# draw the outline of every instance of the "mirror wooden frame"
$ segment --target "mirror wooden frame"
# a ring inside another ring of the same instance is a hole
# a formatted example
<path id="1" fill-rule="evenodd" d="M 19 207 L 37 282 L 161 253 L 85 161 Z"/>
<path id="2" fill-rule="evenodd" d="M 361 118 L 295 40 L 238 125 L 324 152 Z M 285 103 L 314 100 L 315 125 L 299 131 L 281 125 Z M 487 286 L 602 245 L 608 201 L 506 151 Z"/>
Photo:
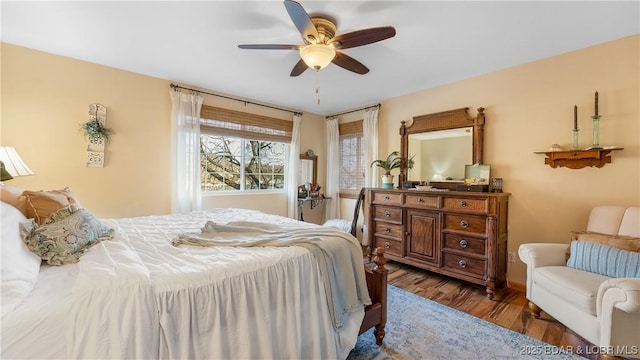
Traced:
<path id="1" fill-rule="evenodd" d="M 469 116 L 468 112 L 468 108 L 463 108 L 423 115 L 413 117 L 411 125 L 407 126 L 405 121 L 401 121 L 400 133 L 401 139 L 401 144 L 400 153 L 404 160 L 408 158 L 409 135 L 426 132 L 469 127 L 473 127 L 473 143 L 472 147 L 473 151 L 473 164 L 483 164 L 483 158 L 484 128 L 485 120 L 484 107 L 477 108 L 478 113 L 476 117 Z M 400 186 L 407 180 L 407 170 L 406 166 L 400 166 L 399 182 Z"/>
<path id="2" fill-rule="evenodd" d="M 312 185 L 317 185 L 317 155 L 310 156 L 305 153 L 301 154 L 299 158 L 301 160 L 311 160 L 312 162 L 313 169 L 312 173 L 312 178 L 313 180 Z M 300 184 L 298 185 L 302 185 L 304 184 Z"/>

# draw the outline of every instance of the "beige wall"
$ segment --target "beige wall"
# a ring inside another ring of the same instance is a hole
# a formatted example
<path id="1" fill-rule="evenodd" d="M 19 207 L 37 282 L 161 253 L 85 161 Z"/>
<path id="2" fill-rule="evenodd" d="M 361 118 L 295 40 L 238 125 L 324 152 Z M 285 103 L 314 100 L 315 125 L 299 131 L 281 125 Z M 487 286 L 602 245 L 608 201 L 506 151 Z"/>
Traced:
<path id="1" fill-rule="evenodd" d="M 37 175 L 12 179 L 7 185 L 30 189 L 54 189 L 69 186 L 80 198 L 84 206 L 100 217 L 126 217 L 170 213 L 170 157 L 171 153 L 169 81 L 1 43 L 1 72 L 2 96 L 0 143 L 4 146 L 13 146 Z M 96 102 L 107 106 L 107 124 L 116 132 L 106 151 L 106 164 L 104 168 L 86 168 L 86 142 L 78 127 L 88 119 L 88 105 Z M 202 203 L 206 207 L 238 207 L 255 209 L 282 215 L 287 215 L 286 194 L 251 195 L 207 196 Z M 311 148 L 319 154 L 324 154 L 324 135 L 323 117 L 305 112 L 303 117 L 301 143 L 302 151 Z M 290 120 L 292 114 L 204 95 L 206 104 L 231 108 Z M 319 178 L 324 179 L 326 158 L 319 156 Z"/>
<path id="2" fill-rule="evenodd" d="M 509 251 L 516 252 L 519 245 L 528 242 L 568 242 L 569 230 L 584 228 L 590 207 L 603 204 L 638 205 L 640 201 L 640 137 L 639 86 L 639 35 L 384 101 L 380 113 L 380 157 L 400 148 L 398 131 L 401 120 L 410 120 L 412 116 L 469 106 L 472 116 L 480 106 L 486 107 L 485 163 L 492 165 L 492 176 L 504 178 L 504 190 L 511 193 L 509 216 Z M 13 46 L 2 43 L 2 118 L 0 139 L 3 146 L 14 146 L 38 175 L 11 180 L 10 185 L 32 189 L 70 186 L 80 197 L 84 205 L 103 218 L 168 213 L 170 208 L 168 171 L 170 151 L 169 126 L 170 106 L 168 81 Z M 625 150 L 613 152 L 613 162 L 602 168 L 554 169 L 544 164 L 544 156 L 533 152 L 545 150 L 553 143 L 570 146 L 574 104 L 578 106 L 581 147 L 590 145 L 593 93 L 597 90 L 600 96 L 601 144 L 623 146 Z M 101 169 L 84 167 L 86 143 L 77 128 L 87 119 L 88 104 L 99 102 L 108 107 L 108 123 L 116 132 L 107 152 L 107 166 Z M 281 195 L 206 197 L 205 204 L 212 207 L 248 207 L 278 214 L 286 214 L 286 198 Z M 301 151 L 311 147 L 319 156 L 319 182 L 324 185 L 326 162 L 324 134 L 324 117 L 305 113 L 302 126 Z M 204 103 L 264 113 L 263 109 L 207 97 Z M 518 261 L 509 272 L 510 281 L 525 283 L 525 266 Z M 350 218 L 354 202 L 345 201 L 341 206 L 344 217 Z M 341 122 L 362 119 L 361 112 L 341 117 Z M 280 112 L 266 115 L 282 117 Z"/>
<path id="3" fill-rule="evenodd" d="M 471 115 L 475 115 L 478 107 L 486 107 L 485 163 L 491 165 L 492 177 L 504 177 L 504 190 L 511 193 L 509 213 L 509 252 L 516 252 L 520 244 L 532 242 L 550 242 L 569 243 L 569 230 L 584 229 L 590 209 L 597 205 L 640 205 L 640 54 L 640 34 L 615 41 L 427 90 L 383 101 L 380 113 L 380 154 L 384 155 L 399 148 L 400 139 L 398 132 L 401 120 L 409 121 L 413 116 L 469 106 Z M 573 106 L 578 105 L 578 123 L 580 130 L 580 146 L 585 147 L 592 143 L 592 120 L 595 90 L 599 91 L 599 111 L 602 116 L 600 127 L 600 144 L 624 146 L 624 150 L 612 153 L 613 162 L 601 168 L 586 168 L 578 170 L 563 168 L 554 169 L 544 163 L 544 155 L 534 154 L 535 151 L 546 151 L 553 142 L 568 147 L 572 145 Z M 509 271 L 509 280 L 522 284 L 526 281 L 526 266 L 518 260 Z"/>

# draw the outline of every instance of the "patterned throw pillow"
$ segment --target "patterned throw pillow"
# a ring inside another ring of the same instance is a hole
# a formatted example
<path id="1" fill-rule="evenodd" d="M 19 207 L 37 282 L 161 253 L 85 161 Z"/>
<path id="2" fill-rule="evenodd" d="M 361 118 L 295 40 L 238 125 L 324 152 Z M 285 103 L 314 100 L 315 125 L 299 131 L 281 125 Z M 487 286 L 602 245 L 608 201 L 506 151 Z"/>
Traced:
<path id="1" fill-rule="evenodd" d="M 640 278 L 640 253 L 622 250 L 616 248 L 611 246 L 591 242 L 581 241 L 571 241 L 571 254 L 566 266 L 576 269 L 600 274 L 606 276 L 618 278 L 635 277 Z"/>
<path id="2" fill-rule="evenodd" d="M 64 265 L 78 262 L 80 257 L 87 249 L 100 241 L 110 239 L 114 230 L 105 226 L 94 216 L 86 210 L 71 204 L 51 214 L 42 225 L 37 224 L 33 218 L 21 224 L 21 233 L 24 241 L 29 249 L 38 255 L 50 265 Z"/>

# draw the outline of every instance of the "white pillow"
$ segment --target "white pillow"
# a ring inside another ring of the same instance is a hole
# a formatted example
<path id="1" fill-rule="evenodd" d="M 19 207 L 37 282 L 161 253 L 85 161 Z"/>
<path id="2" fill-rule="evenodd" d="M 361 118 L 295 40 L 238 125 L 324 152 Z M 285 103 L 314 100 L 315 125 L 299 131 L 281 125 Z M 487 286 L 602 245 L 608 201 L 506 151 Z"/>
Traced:
<path id="1" fill-rule="evenodd" d="M 16 208 L 25 215 L 26 213 L 26 199 L 21 196 L 24 191 L 24 189 L 12 187 L 5 184 L 0 184 L 0 199 Z"/>
<path id="2" fill-rule="evenodd" d="M 1 223 L 1 286 L 0 292 L 1 296 L 1 317 L 10 312 L 18 306 L 31 291 L 36 283 L 40 267 L 41 260 L 37 255 L 30 251 L 20 237 L 19 226 L 20 223 L 26 221 L 26 217 L 17 209 L 9 204 L 2 201 L 0 209 Z"/>

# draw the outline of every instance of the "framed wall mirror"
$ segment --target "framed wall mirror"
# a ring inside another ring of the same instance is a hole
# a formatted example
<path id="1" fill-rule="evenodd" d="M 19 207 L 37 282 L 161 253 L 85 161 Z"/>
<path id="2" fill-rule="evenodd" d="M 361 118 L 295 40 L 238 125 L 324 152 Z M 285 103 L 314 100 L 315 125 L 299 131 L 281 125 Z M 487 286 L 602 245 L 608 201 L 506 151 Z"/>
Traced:
<path id="1" fill-rule="evenodd" d="M 414 166 L 410 170 L 405 167 L 400 168 L 399 182 L 401 186 L 405 181 L 420 182 L 431 181 L 432 182 L 464 179 L 465 165 L 474 164 L 482 164 L 483 158 L 483 142 L 485 117 L 483 108 L 478 108 L 477 117 L 471 117 L 468 113 L 468 108 L 461 108 L 437 113 L 415 116 L 411 124 L 407 125 L 405 121 L 401 122 L 400 132 L 401 140 L 401 156 L 407 158 L 414 156 Z"/>
<path id="2" fill-rule="evenodd" d="M 317 155 L 310 156 L 306 154 L 300 154 L 300 158 L 299 175 L 298 185 L 303 185 L 306 183 L 310 183 L 313 185 L 317 185 Z"/>

